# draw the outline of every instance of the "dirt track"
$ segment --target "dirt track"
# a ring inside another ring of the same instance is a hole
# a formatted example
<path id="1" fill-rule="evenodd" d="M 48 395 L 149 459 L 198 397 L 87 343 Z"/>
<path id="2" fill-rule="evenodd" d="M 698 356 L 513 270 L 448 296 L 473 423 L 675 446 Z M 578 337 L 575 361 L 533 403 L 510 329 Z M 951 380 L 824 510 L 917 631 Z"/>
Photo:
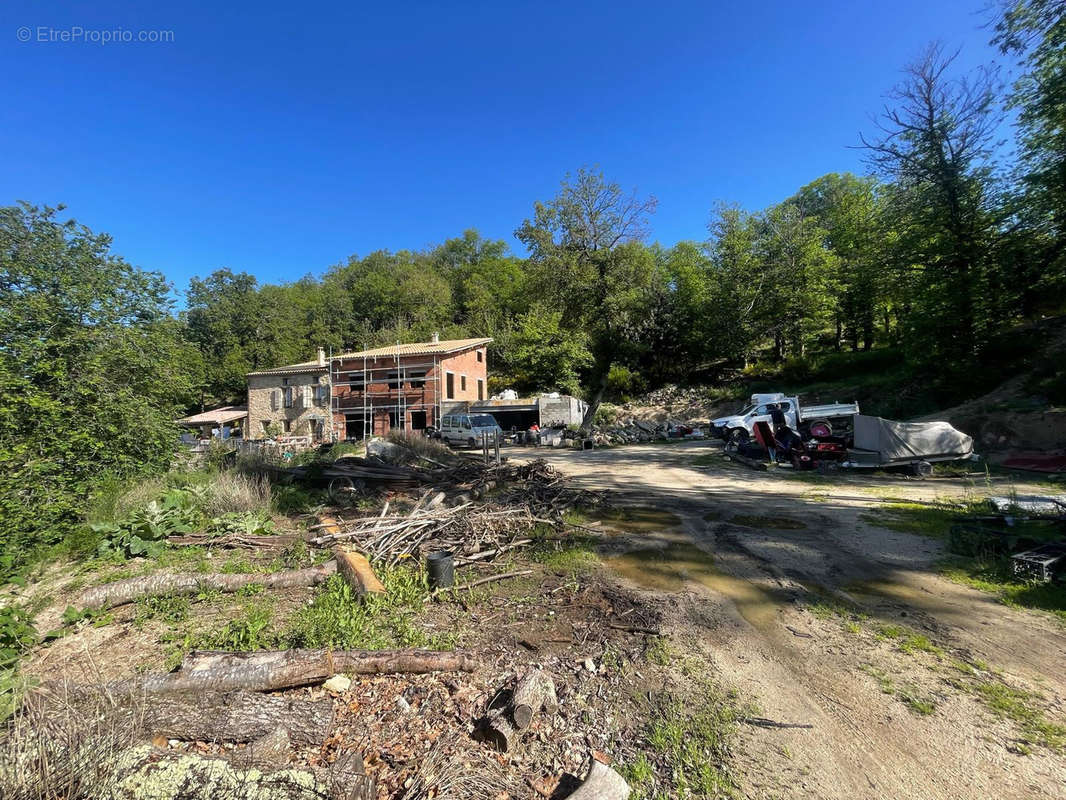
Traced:
<path id="1" fill-rule="evenodd" d="M 1066 717 L 1066 629 L 1051 617 L 1006 607 L 988 595 L 941 578 L 935 568 L 944 551 L 937 540 L 882 529 L 860 518 L 875 512 L 886 494 L 915 501 L 951 497 L 977 491 L 963 479 L 918 481 L 849 477 L 814 483 L 729 465 L 696 467 L 692 459 L 718 450 L 713 443 L 646 445 L 600 451 L 510 451 L 512 458 L 543 457 L 586 487 L 615 489 L 629 505 L 653 505 L 680 515 L 683 525 L 673 530 L 626 534 L 607 545 L 620 551 L 653 547 L 660 551 L 607 559 L 625 578 L 658 598 L 672 623 L 674 640 L 708 652 L 724 680 L 757 703 L 763 716 L 777 721 L 811 724 L 814 728 L 748 729 L 737 755 L 738 779 L 746 796 L 756 798 L 1066 798 L 1066 759 L 1060 752 L 1024 745 L 1017 724 L 994 713 L 981 698 L 981 687 L 1002 686 L 1033 692 L 1046 719 L 1061 725 Z M 896 639 L 901 628 L 928 638 L 916 648 Z M 841 615 L 849 603 L 865 615 Z M 777 519 L 769 528 L 752 519 Z"/>

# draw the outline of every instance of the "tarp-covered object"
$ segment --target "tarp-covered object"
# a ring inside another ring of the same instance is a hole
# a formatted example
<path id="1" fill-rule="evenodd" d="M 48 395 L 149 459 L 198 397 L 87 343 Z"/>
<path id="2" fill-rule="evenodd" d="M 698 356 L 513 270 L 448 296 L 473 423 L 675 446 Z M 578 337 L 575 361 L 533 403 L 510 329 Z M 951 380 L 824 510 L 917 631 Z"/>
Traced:
<path id="1" fill-rule="evenodd" d="M 849 452 L 849 458 L 866 462 L 874 460 L 881 465 L 919 461 L 940 461 L 967 458 L 973 454 L 973 439 L 944 421 L 924 422 L 901 422 L 865 415 L 855 415 L 854 420 L 854 450 Z"/>

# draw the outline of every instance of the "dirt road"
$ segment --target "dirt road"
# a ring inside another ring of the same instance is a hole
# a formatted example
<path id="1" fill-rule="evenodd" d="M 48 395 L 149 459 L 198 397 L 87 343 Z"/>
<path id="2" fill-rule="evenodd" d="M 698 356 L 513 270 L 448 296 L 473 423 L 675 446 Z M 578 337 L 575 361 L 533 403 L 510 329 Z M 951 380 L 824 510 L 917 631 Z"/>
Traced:
<path id="1" fill-rule="evenodd" d="M 1007 490 L 1010 486 L 963 479 L 917 481 L 851 477 L 820 478 L 758 472 L 707 457 L 719 449 L 714 443 L 635 446 L 601 451 L 509 451 L 513 458 L 543 457 L 584 486 L 618 491 L 624 506 L 650 505 L 677 514 L 681 524 L 606 536 L 606 562 L 627 580 L 655 596 L 667 612 L 678 647 L 697 647 L 709 654 L 725 682 L 755 702 L 764 718 L 812 727 L 747 729 L 737 759 L 738 782 L 747 797 L 758 798 L 1052 798 L 1066 798 L 1066 758 L 1056 746 L 1056 727 L 1066 722 L 1066 629 L 1050 616 L 1002 605 L 994 596 L 945 580 L 936 569 L 945 552 L 939 540 L 877 527 L 878 508 L 887 497 L 925 501 Z"/>

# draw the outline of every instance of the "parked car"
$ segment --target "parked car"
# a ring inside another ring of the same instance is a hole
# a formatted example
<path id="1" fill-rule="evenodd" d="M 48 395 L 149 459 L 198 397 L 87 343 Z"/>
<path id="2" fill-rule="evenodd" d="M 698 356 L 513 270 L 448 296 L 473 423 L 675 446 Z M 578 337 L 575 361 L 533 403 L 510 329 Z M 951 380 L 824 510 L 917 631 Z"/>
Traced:
<path id="1" fill-rule="evenodd" d="M 749 405 L 737 414 L 712 420 L 712 430 L 718 436 L 727 440 L 745 440 L 750 437 L 757 422 L 771 422 L 771 404 L 782 405 L 787 426 L 805 438 L 809 436 L 811 425 L 820 425 L 820 433 L 826 436 L 852 427 L 854 416 L 860 413 L 858 403 L 838 403 L 822 405 L 801 406 L 798 397 L 781 394 L 753 394 Z"/>
<path id="2" fill-rule="evenodd" d="M 502 440 L 503 432 L 495 419 L 492 415 L 483 413 L 467 414 L 447 414 L 441 419 L 440 438 L 445 444 L 454 445 L 465 444 L 472 447 L 481 443 L 483 435 L 499 434 Z"/>

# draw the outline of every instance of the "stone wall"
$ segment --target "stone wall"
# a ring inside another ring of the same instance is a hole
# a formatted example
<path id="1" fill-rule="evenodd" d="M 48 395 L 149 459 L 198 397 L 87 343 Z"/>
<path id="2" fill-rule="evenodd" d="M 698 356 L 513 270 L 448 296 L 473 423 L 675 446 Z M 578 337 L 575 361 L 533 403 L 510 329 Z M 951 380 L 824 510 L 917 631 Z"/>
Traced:
<path id="1" fill-rule="evenodd" d="M 284 374 L 248 375 L 248 422 L 246 439 L 267 439 L 266 428 L 272 422 L 277 423 L 283 434 L 296 435 L 309 435 L 316 439 L 329 438 L 330 405 L 328 388 L 329 384 L 329 370 L 324 366 L 321 371 Z M 322 404 L 315 403 L 315 389 L 319 386 L 325 387 Z M 292 389 L 292 404 L 287 408 L 283 397 L 287 387 Z M 325 422 L 324 429 L 320 431 L 317 425 L 319 421 Z"/>

